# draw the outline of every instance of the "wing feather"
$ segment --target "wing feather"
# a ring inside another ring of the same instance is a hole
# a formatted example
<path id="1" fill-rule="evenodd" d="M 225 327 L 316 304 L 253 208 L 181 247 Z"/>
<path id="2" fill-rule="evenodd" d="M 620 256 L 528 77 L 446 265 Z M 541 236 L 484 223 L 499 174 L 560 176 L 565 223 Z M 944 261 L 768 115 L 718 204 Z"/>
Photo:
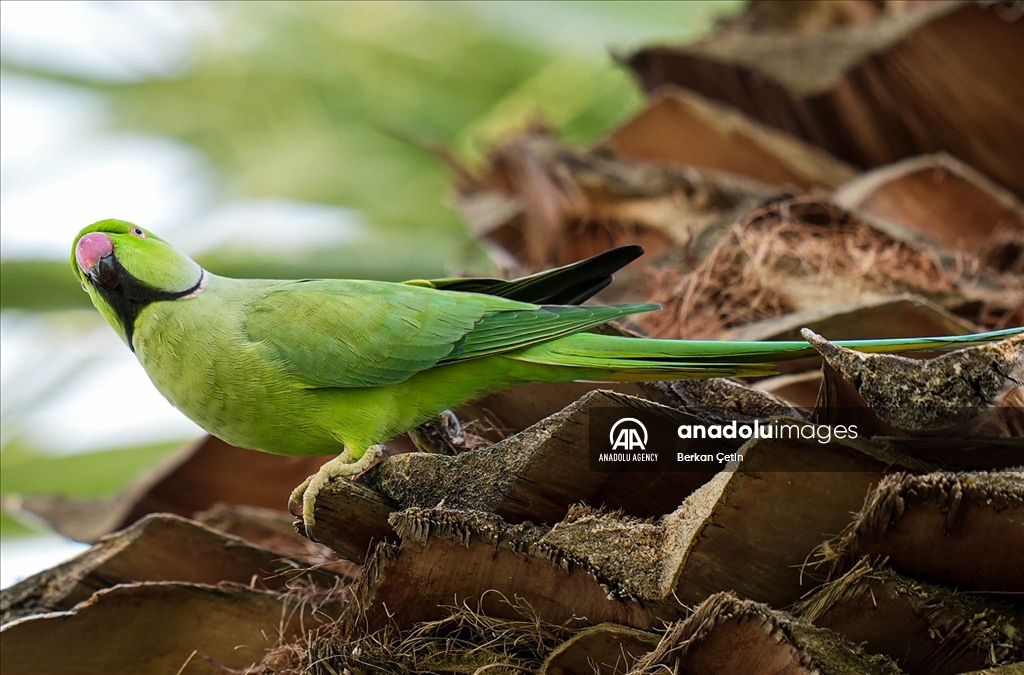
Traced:
<path id="1" fill-rule="evenodd" d="M 336 387 L 372 387 L 402 382 L 418 372 L 447 363 L 519 350 L 589 329 L 625 315 L 659 307 L 648 304 L 585 307 L 573 306 L 540 306 L 492 296 L 373 281 L 320 280 L 278 284 L 248 306 L 245 328 L 251 341 L 268 344 L 301 386 L 313 388 Z"/>
<path id="2" fill-rule="evenodd" d="M 433 290 L 380 282 L 323 280 L 280 285 L 249 304 L 245 327 L 250 340 L 268 344 L 289 369 L 300 384 L 307 387 L 371 387 L 401 382 L 417 372 L 430 368 L 450 354 L 453 348 L 489 310 L 488 303 L 470 295 L 439 292 Z M 512 301 L 501 301 L 516 306 L 526 306 Z"/>

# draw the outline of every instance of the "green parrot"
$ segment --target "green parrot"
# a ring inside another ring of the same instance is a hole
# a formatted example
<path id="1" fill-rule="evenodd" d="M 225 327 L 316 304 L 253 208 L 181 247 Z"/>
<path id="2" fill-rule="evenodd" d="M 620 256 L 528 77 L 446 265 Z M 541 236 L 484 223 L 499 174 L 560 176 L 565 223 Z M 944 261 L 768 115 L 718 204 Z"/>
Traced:
<path id="1" fill-rule="evenodd" d="M 134 353 L 159 391 L 176 407 L 206 431 L 234 445 L 285 455 L 338 455 L 294 491 L 289 505 L 312 532 L 315 497 L 330 479 L 362 473 L 382 452 L 380 443 L 462 403 L 514 385 L 571 381 L 637 381 L 773 374 L 777 362 L 816 355 L 806 342 L 739 342 L 660 340 L 595 334 L 586 331 L 624 316 L 661 308 L 648 303 L 607 306 L 578 306 L 610 282 L 612 273 L 643 253 L 639 246 L 618 248 L 574 265 L 516 280 L 458 279 L 396 283 L 362 280 L 267 280 L 226 278 L 209 273 L 181 251 L 146 229 L 120 220 L 102 220 L 83 229 L 74 241 L 70 263 L 96 308 Z M 987 333 L 954 337 L 850 341 L 837 344 L 867 352 L 929 350 L 987 342 L 1023 332 L 1022 327 Z"/>

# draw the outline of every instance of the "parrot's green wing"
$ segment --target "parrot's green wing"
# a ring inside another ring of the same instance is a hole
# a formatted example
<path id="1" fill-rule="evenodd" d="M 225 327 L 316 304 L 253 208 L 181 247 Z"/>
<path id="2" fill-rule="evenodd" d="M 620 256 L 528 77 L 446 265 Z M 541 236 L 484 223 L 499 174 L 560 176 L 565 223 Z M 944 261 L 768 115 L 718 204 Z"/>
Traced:
<path id="1" fill-rule="evenodd" d="M 634 245 L 615 248 L 579 262 L 513 280 L 506 280 L 487 278 L 459 278 L 409 281 L 404 283 L 442 290 L 484 294 L 537 304 L 560 305 L 572 305 L 579 304 L 594 296 L 612 282 L 612 275 L 643 254 L 643 247 Z"/>
<path id="2" fill-rule="evenodd" d="M 369 387 L 397 383 L 438 364 L 514 351 L 588 329 L 625 315 L 658 308 L 651 304 L 595 307 L 544 307 L 485 295 L 447 292 L 413 286 L 367 281 L 316 280 L 278 284 L 248 305 L 245 326 L 250 341 L 270 345 L 299 383 L 307 387 Z"/>
<path id="3" fill-rule="evenodd" d="M 520 350 L 584 331 L 630 314 L 660 309 L 661 305 L 649 303 L 639 303 L 622 305 L 585 307 L 577 306 L 544 306 L 528 311 L 503 311 L 486 315 L 460 343 L 456 345 L 451 355 L 441 361 L 443 363 Z"/>

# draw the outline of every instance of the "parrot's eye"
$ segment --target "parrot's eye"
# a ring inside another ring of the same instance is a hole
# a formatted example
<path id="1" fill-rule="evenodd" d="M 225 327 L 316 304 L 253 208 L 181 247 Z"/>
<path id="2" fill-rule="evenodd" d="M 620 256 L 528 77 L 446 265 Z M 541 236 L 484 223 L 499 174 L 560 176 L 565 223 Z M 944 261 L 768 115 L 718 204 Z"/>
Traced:
<path id="1" fill-rule="evenodd" d="M 133 227 L 130 231 L 132 235 L 141 239 L 145 239 L 146 237 L 145 232 L 141 228 L 137 227 Z"/>

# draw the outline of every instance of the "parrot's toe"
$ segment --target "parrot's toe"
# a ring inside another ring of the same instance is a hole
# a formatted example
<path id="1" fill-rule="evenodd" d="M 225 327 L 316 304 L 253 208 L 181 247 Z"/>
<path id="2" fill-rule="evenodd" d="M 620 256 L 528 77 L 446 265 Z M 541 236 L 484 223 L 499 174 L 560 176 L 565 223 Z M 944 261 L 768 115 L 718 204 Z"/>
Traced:
<path id="1" fill-rule="evenodd" d="M 302 518 L 305 534 L 311 541 L 318 541 L 314 535 L 315 521 L 314 514 L 316 499 L 323 488 L 333 479 L 354 476 L 368 469 L 386 448 L 382 445 L 374 445 L 367 449 L 358 460 L 353 461 L 351 452 L 347 449 L 337 457 L 324 464 L 317 473 L 307 478 L 304 482 L 294 489 L 289 498 L 289 511 L 294 515 Z"/>
<path id="2" fill-rule="evenodd" d="M 302 515 L 302 510 L 303 496 L 314 476 L 309 476 L 298 486 L 290 494 L 288 502 L 288 509 L 291 514 L 298 517 Z"/>

